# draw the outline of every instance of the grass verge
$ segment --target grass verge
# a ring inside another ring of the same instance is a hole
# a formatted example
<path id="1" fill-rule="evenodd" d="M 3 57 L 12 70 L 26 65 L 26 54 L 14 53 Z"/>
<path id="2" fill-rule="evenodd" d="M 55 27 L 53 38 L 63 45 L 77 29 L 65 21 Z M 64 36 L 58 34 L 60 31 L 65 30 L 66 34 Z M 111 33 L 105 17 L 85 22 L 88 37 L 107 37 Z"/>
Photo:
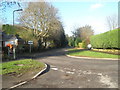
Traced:
<path id="1" fill-rule="evenodd" d="M 0 73 L 1 75 L 8 74 L 13 74 L 11 73 L 18 74 L 22 74 L 27 72 L 31 70 L 33 71 L 37 69 L 41 69 L 44 68 L 45 65 L 43 65 L 45 64 L 31 59 L 23 59 L 21 60 L 13 61 L 2 63 L 0 63 Z"/>
<path id="2" fill-rule="evenodd" d="M 88 50 L 83 50 L 73 49 L 69 49 L 68 51 L 68 55 L 74 56 L 87 57 L 100 58 L 113 58 L 117 59 L 118 57 L 118 55 L 109 54 L 100 52 L 96 52 Z M 71 52 L 72 51 L 74 52 Z"/>

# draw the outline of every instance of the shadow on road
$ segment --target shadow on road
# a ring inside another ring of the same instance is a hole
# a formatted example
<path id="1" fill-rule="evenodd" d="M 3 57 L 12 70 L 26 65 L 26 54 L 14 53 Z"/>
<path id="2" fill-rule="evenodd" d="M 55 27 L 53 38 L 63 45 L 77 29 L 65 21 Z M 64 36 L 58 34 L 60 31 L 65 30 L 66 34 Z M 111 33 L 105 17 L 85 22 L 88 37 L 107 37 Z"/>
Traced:
<path id="1" fill-rule="evenodd" d="M 67 51 L 67 54 L 78 52 L 87 51 L 90 49 L 75 49 L 77 50 L 73 50 Z"/>
<path id="2" fill-rule="evenodd" d="M 63 48 L 61 49 L 57 49 L 48 51 L 43 53 L 37 54 L 32 57 L 33 59 L 37 59 L 49 57 L 54 56 L 63 56 L 70 53 L 78 52 L 87 51 L 89 49 L 83 49 L 79 50 L 81 49 L 76 50 L 68 51 L 69 48 Z"/>
<path id="3" fill-rule="evenodd" d="M 76 50 L 78 49 L 74 50 L 70 50 L 70 51 L 67 49 L 74 49 L 72 48 L 66 47 L 68 48 L 66 48 L 52 49 L 47 51 L 35 53 L 30 54 L 28 53 L 29 54 L 24 54 L 24 53 L 19 55 L 16 60 L 25 59 L 38 59 L 45 58 L 53 56 L 64 56 L 64 55 L 72 53 L 77 52 L 87 51 L 89 49 L 80 49 Z M 15 61 L 13 60 L 6 60 L 8 61 L 3 60 L 3 62 L 4 62 Z"/>
<path id="4" fill-rule="evenodd" d="M 47 69 L 40 74 L 41 75 L 45 74 L 45 73 L 49 72 L 50 68 L 50 65 L 46 64 L 47 65 Z"/>
<path id="5" fill-rule="evenodd" d="M 72 48 L 61 48 L 57 49 L 54 49 L 43 52 L 37 53 L 27 54 L 23 54 L 19 55 L 19 58 L 18 56 L 16 60 L 25 59 L 39 59 L 53 56 L 64 56 L 64 55 L 72 53 L 77 52 L 87 51 L 89 49 L 80 49 L 76 50 L 78 49 L 74 50 L 68 51 L 68 49 L 74 49 Z M 13 61 L 12 59 L 11 61 Z"/>

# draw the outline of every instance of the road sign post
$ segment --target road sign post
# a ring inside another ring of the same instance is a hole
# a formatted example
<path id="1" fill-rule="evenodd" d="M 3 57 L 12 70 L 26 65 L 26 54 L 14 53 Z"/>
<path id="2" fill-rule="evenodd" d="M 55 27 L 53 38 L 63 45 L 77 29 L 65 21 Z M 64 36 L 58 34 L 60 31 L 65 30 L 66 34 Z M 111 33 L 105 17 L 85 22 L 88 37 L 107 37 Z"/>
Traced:
<path id="1" fill-rule="evenodd" d="M 30 52 L 31 54 L 32 48 L 33 41 L 28 41 L 28 43 L 30 46 Z"/>
<path id="2" fill-rule="evenodd" d="M 31 43 L 30 45 L 30 54 L 31 52 Z"/>

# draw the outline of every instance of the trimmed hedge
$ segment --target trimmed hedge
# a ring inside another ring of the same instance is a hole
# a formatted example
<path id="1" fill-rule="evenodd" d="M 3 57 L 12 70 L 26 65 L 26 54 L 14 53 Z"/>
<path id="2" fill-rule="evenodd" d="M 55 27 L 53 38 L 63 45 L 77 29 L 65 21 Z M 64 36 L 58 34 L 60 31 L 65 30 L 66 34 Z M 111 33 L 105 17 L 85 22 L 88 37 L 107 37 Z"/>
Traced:
<path id="1" fill-rule="evenodd" d="M 100 34 L 92 36 L 91 35 L 90 42 L 93 48 L 105 48 L 103 49 L 111 48 L 120 49 L 120 42 L 117 40 L 120 38 L 120 31 L 118 30 L 120 30 L 120 29 L 116 29 L 111 31 L 110 31 Z M 118 31 L 119 31 L 119 32 L 118 32 Z"/>

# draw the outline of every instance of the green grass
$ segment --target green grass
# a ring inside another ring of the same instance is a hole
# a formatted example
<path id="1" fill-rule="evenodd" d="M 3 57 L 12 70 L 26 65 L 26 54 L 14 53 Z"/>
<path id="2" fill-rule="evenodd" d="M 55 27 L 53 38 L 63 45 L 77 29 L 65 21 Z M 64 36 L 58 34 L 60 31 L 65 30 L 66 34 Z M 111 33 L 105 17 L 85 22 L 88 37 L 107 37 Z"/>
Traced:
<path id="1" fill-rule="evenodd" d="M 118 58 L 118 55 L 116 55 L 104 53 L 91 51 L 79 51 L 77 50 L 79 49 L 72 49 L 68 51 L 70 51 L 77 51 L 79 52 L 74 52 L 70 53 L 68 52 L 68 55 L 76 56 L 87 57 L 100 58 Z"/>
<path id="2" fill-rule="evenodd" d="M 21 60 L 13 61 L 2 63 L 0 65 L 0 74 L 2 75 L 12 73 L 18 74 L 27 72 L 28 71 L 38 69 L 42 69 L 44 67 L 44 63 L 39 62 L 31 59 L 25 59 Z"/>

